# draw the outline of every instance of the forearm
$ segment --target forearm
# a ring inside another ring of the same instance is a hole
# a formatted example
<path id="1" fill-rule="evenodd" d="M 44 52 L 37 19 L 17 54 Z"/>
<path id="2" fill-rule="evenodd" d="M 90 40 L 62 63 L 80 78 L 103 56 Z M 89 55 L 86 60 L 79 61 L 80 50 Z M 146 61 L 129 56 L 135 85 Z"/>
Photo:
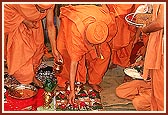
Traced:
<path id="1" fill-rule="evenodd" d="M 48 35 L 50 42 L 52 50 L 54 56 L 57 56 L 58 54 L 57 48 L 56 45 L 56 29 L 54 23 L 54 6 L 51 10 L 50 8 L 47 13 L 48 13 L 46 17 L 47 28 L 48 30 Z"/>
<path id="2" fill-rule="evenodd" d="M 56 39 L 56 29 L 54 25 L 52 26 L 48 26 L 48 35 L 50 42 L 52 50 L 52 52 L 56 52 L 55 53 L 57 52 Z"/>
<path id="3" fill-rule="evenodd" d="M 143 33 L 148 33 L 155 32 L 159 30 L 163 29 L 163 25 L 160 23 L 156 21 L 153 21 L 152 23 L 147 26 L 143 27 L 142 30 Z"/>
<path id="4" fill-rule="evenodd" d="M 154 19 L 156 20 L 154 20 L 148 25 L 142 28 L 142 30 L 144 33 L 148 33 L 155 32 L 164 28 L 164 5 L 163 4 L 159 6 L 158 15 L 157 13 L 157 18 Z"/>
<path id="5" fill-rule="evenodd" d="M 70 89 L 73 93 L 74 92 L 75 86 L 74 87 L 76 73 L 77 69 L 77 66 L 78 62 L 76 61 L 71 61 L 70 70 Z"/>

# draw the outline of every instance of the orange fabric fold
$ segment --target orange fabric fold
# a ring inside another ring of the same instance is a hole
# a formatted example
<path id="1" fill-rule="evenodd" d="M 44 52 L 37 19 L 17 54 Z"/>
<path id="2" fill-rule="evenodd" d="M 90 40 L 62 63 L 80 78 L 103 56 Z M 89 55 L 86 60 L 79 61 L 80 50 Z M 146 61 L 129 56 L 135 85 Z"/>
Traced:
<path id="1" fill-rule="evenodd" d="M 64 64 L 63 70 L 61 74 L 57 76 L 59 86 L 65 86 L 65 82 L 69 80 L 69 76 L 70 64 L 71 60 L 80 62 L 78 64 L 78 65 L 76 77 L 76 81 L 83 82 L 81 83 L 86 83 L 86 75 L 88 70 L 89 79 L 88 83 L 93 84 L 98 84 L 100 83 L 105 72 L 108 66 L 109 61 L 110 57 L 110 52 L 109 45 L 106 43 L 111 40 L 114 35 L 116 31 L 115 30 L 115 16 L 111 17 L 107 9 L 100 7 L 92 5 L 81 5 L 73 6 L 69 5 L 61 8 L 61 12 L 60 19 L 61 20 L 60 29 L 58 35 L 58 40 L 57 45 L 58 49 L 63 57 L 65 63 Z M 100 59 L 93 44 L 90 44 L 85 37 L 85 31 L 88 25 L 89 24 L 94 22 L 95 21 L 101 21 L 105 22 L 108 26 L 109 27 L 111 26 L 114 30 L 114 31 L 110 31 L 109 35 L 106 41 L 104 42 L 100 45 L 102 53 L 105 59 L 104 60 Z M 87 67 L 86 65 L 87 62 Z M 99 66 L 102 65 L 101 67 Z"/>
<path id="2" fill-rule="evenodd" d="M 112 51 L 111 59 L 111 63 L 124 67 L 126 67 L 130 65 L 130 57 L 131 53 L 134 43 L 136 28 L 133 26 L 128 25 L 128 24 L 125 20 L 125 16 L 130 13 L 134 12 L 134 11 L 137 6 L 133 4 L 109 4 L 107 5 L 111 14 L 112 11 L 115 15 L 115 20 L 117 27 L 117 32 L 116 34 L 110 42 L 110 46 Z"/>
<path id="3" fill-rule="evenodd" d="M 164 31 L 162 28 L 161 30 L 154 32 L 150 33 L 149 40 L 147 45 L 147 49 L 145 58 L 144 67 L 143 75 L 144 79 L 147 79 L 148 76 L 152 78 L 152 106 L 151 104 L 152 110 L 157 111 L 162 111 L 165 109 L 164 106 L 164 57 L 163 52 L 164 54 L 163 47 L 163 39 L 166 39 L 162 37 L 164 36 L 163 32 Z M 154 4 L 153 7 L 153 13 L 152 17 L 154 21 L 158 16 L 158 12 L 164 12 L 164 7 L 162 3 L 162 5 L 158 4 Z M 160 17 L 164 19 L 164 16 L 163 15 Z"/>
<path id="4" fill-rule="evenodd" d="M 132 100 L 133 106 L 134 106 L 136 110 L 141 111 L 150 111 L 151 109 L 151 82 L 146 82 L 142 80 L 132 80 L 134 81 L 127 82 L 122 84 L 116 88 L 116 94 L 118 97 L 127 99 Z"/>
<path id="5" fill-rule="evenodd" d="M 46 16 L 46 12 L 42 14 L 39 13 L 33 4 L 5 4 L 4 7 L 4 29 L 6 34 L 8 34 L 7 51 L 7 56 L 8 72 L 9 74 L 15 76 L 18 81 L 22 83 L 27 83 L 25 84 L 32 82 L 32 80 L 34 76 L 34 68 L 35 68 L 39 65 L 40 61 L 41 58 L 43 54 L 44 44 L 43 28 L 42 26 L 41 19 L 45 17 Z M 27 28 L 22 22 L 24 19 L 32 21 L 35 21 L 38 27 L 37 29 L 27 29 Z"/>

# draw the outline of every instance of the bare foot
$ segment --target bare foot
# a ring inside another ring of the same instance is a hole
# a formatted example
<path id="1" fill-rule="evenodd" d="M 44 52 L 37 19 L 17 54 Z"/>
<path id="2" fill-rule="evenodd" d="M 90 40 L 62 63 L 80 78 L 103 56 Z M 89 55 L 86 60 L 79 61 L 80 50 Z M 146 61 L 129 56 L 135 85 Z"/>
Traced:
<path id="1" fill-rule="evenodd" d="M 92 89 L 98 92 L 101 92 L 103 90 L 99 85 L 93 84 L 89 84 Z"/>

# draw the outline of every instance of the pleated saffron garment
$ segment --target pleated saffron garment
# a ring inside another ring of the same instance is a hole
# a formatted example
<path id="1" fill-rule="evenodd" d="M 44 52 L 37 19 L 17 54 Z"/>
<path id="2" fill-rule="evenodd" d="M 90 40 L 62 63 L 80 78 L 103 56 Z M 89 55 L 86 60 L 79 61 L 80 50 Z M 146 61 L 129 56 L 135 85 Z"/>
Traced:
<path id="1" fill-rule="evenodd" d="M 5 4 L 4 7 L 4 28 L 5 34 L 9 35 L 8 36 L 7 47 L 7 58 L 8 72 L 9 74 L 14 76 L 20 83 L 27 84 L 31 82 L 32 82 L 34 75 L 34 68 L 36 68 L 39 64 L 41 60 L 40 60 L 44 52 L 43 50 L 44 48 L 44 40 L 43 29 L 41 21 L 46 15 L 47 13 L 46 9 L 44 13 L 40 13 L 35 6 L 36 5 L 30 4 Z M 35 23 L 38 28 L 37 29 L 31 28 L 33 29 L 28 29 L 24 23 L 22 23 L 23 19 L 24 21 L 25 19 L 31 21 L 35 22 Z"/>

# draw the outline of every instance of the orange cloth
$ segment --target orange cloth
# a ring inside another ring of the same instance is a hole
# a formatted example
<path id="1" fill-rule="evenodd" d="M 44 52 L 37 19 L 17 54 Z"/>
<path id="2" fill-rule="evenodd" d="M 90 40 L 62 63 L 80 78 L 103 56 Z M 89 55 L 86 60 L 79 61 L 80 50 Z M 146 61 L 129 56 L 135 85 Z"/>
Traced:
<path id="1" fill-rule="evenodd" d="M 133 12 L 134 9 L 135 11 L 135 5 L 131 4 L 111 4 L 107 5 L 110 11 L 115 13 L 116 17 L 116 22 L 118 30 L 116 35 L 111 41 L 110 46 L 112 50 L 111 61 L 111 63 L 124 67 L 125 67 L 129 66 L 130 62 L 130 57 L 134 41 L 135 37 L 136 28 L 133 26 L 128 25 L 128 24 L 125 20 L 126 13 L 127 14 Z"/>
<path id="2" fill-rule="evenodd" d="M 124 15 L 129 13 L 133 10 L 135 6 L 132 4 L 107 4 L 107 5 L 110 10 L 110 12 L 114 12 L 115 13 L 115 17 L 116 16 Z"/>
<path id="3" fill-rule="evenodd" d="M 32 82 L 34 75 L 34 68 L 35 68 L 40 64 L 40 60 L 44 52 L 43 50 L 44 48 L 44 42 L 43 29 L 41 21 L 41 19 L 45 17 L 46 15 L 46 10 L 44 13 L 40 13 L 33 4 L 5 4 L 4 7 L 4 28 L 5 34 L 9 35 L 8 36 L 7 49 L 7 56 L 8 72 L 9 74 L 14 76 L 21 83 L 27 84 L 31 82 Z M 36 21 L 36 23 L 38 27 L 37 29 L 27 29 L 27 27 L 22 22 L 24 19 L 32 21 Z"/>
<path id="4" fill-rule="evenodd" d="M 109 63 L 110 55 L 110 51 L 109 47 L 107 43 L 114 35 L 116 31 L 114 17 L 115 16 L 111 17 L 108 12 L 108 9 L 104 9 L 104 8 L 92 5 L 84 5 L 70 6 L 70 5 L 61 8 L 61 12 L 60 17 L 61 22 L 57 40 L 57 46 L 59 51 L 63 57 L 64 61 L 63 70 L 61 74 L 57 76 L 59 86 L 65 86 L 65 82 L 69 80 L 70 65 L 71 61 L 71 60 L 80 62 L 78 64 L 76 79 L 77 81 L 85 83 L 86 81 L 86 77 L 87 69 L 88 69 L 89 79 L 89 83 L 92 84 L 98 84 L 100 83 Z M 85 32 L 84 32 L 88 24 L 92 23 L 95 21 L 104 21 L 108 26 L 111 25 L 109 29 L 113 29 L 114 30 L 109 33 L 109 35 L 106 40 L 106 41 L 101 44 L 100 44 L 99 48 L 96 47 L 97 45 L 90 44 L 85 37 Z M 100 59 L 99 57 L 100 52 L 104 57 L 104 59 Z M 89 67 L 86 67 L 85 63 L 87 63 Z"/>
<path id="5" fill-rule="evenodd" d="M 116 88 L 116 94 L 118 97 L 127 99 L 132 100 L 132 102 L 136 110 L 141 111 L 150 111 L 151 109 L 150 110 L 151 100 L 151 82 L 146 82 L 142 80 L 133 80 L 129 82 L 126 82 L 122 84 Z"/>
<path id="6" fill-rule="evenodd" d="M 152 98 L 152 110 L 159 111 L 163 111 L 164 109 L 164 66 L 163 49 L 163 29 L 160 30 L 155 32 L 150 33 L 149 40 L 147 45 L 147 49 L 144 64 L 144 69 L 143 76 L 145 79 L 149 76 L 148 75 L 152 78 Z M 163 5 L 155 4 L 153 6 L 153 19 L 154 21 L 157 17 L 158 12 L 164 12 Z M 164 16 L 159 16 L 164 19 Z"/>
<path id="7" fill-rule="evenodd" d="M 48 9 L 52 7 L 54 5 L 52 4 L 37 4 L 38 6 L 44 9 Z"/>

